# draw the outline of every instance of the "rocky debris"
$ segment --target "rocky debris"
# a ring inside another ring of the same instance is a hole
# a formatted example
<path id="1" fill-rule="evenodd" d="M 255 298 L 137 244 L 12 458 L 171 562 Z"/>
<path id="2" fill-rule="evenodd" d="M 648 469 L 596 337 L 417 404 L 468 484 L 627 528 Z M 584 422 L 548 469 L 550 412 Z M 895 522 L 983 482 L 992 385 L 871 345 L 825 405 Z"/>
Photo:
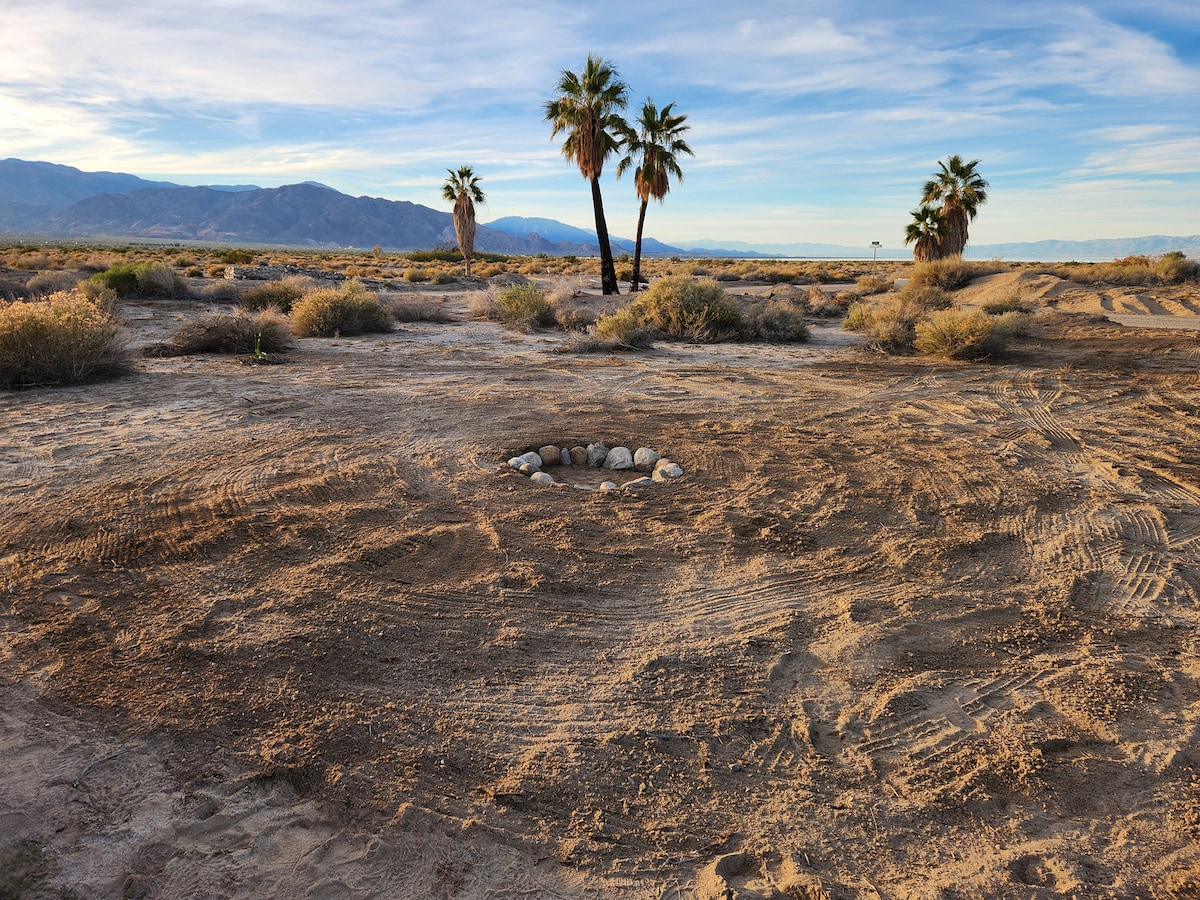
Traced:
<path id="1" fill-rule="evenodd" d="M 549 485 L 561 483 L 544 469 L 556 466 L 602 468 L 614 472 L 635 470 L 653 473 L 627 481 L 620 485 L 611 480 L 605 480 L 599 486 L 598 490 L 639 489 L 682 477 L 685 471 L 678 465 L 651 448 L 642 447 L 633 452 L 626 447 L 608 448 L 604 443 L 594 442 L 585 447 L 580 445 L 569 448 L 555 444 L 542 445 L 537 451 L 528 451 L 508 459 L 509 467 L 527 476 L 535 483 Z M 575 484 L 578 489 L 595 490 L 591 485 Z"/>
<path id="2" fill-rule="evenodd" d="M 520 470 L 521 466 L 525 464 L 531 465 L 538 469 L 543 468 L 543 461 L 540 455 L 535 452 L 531 451 L 509 459 L 508 464 L 511 468 Z"/>
<path id="3" fill-rule="evenodd" d="M 256 281 L 279 280 L 286 276 L 293 275 L 308 277 L 318 280 L 339 282 L 347 279 L 343 273 L 326 271 L 322 269 L 314 269 L 293 265 L 226 265 L 223 276 L 228 280 L 252 280 Z"/>

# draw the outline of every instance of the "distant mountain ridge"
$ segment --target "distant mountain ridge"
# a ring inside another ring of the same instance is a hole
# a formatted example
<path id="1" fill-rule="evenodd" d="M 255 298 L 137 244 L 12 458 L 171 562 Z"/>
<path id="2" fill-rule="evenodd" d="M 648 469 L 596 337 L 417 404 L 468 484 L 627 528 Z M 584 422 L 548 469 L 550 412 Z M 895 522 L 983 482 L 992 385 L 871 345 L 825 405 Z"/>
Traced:
<path id="1" fill-rule="evenodd" d="M 11 159 L 0 160 L 0 234 L 62 238 L 129 238 L 294 246 L 414 250 L 456 245 L 451 214 L 406 201 L 350 196 L 313 181 L 273 188 L 242 185 L 191 187 L 113 172 L 85 172 L 67 165 Z M 998 258 L 1019 261 L 1102 261 L 1138 254 L 1156 255 L 1175 250 L 1200 258 L 1200 236 L 1151 236 L 1083 241 L 1046 241 L 968 246 L 966 257 L 976 259 Z M 596 233 L 546 218 L 509 216 L 479 226 L 476 237 L 477 251 L 529 255 L 597 255 Z M 675 247 L 647 237 L 643 241 L 644 256 L 689 256 L 872 259 L 872 249 L 825 243 L 751 243 L 697 239 Z M 910 250 L 899 246 L 875 250 L 878 259 L 911 259 Z M 610 239 L 616 252 L 633 253 L 634 240 L 615 236 Z"/>

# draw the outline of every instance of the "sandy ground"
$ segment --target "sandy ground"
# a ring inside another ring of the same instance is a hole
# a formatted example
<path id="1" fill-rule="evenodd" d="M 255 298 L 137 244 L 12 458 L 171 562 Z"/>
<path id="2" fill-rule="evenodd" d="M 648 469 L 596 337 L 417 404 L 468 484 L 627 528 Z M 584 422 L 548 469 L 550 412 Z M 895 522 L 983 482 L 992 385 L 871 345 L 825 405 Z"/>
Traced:
<path id="1" fill-rule="evenodd" d="M 1004 360 L 965 364 L 879 357 L 829 323 L 804 347 L 660 345 L 640 355 L 563 355 L 558 334 L 518 335 L 484 323 L 410 324 L 387 336 L 302 341 L 284 365 L 252 366 L 227 356 L 138 360 L 135 374 L 107 384 L 0 396 L 0 897 L 1186 898 L 1200 896 L 1200 335 L 1132 324 L 1196 325 L 1197 289 L 1095 291 L 1045 276 L 1001 274 L 962 292 L 966 305 L 1017 285 L 1038 305 L 1040 326 Z M 687 469 L 682 481 L 632 493 L 536 486 L 502 465 L 517 450 L 592 441 L 657 448 Z M 156 341 L 197 309 L 148 303 L 124 307 L 137 343 Z"/>

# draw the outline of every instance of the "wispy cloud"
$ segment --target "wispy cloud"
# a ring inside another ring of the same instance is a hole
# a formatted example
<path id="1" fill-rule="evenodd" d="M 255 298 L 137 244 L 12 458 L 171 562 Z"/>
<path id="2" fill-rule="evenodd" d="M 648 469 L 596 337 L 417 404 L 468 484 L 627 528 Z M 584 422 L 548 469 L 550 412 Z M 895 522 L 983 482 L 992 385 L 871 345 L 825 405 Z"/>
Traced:
<path id="1" fill-rule="evenodd" d="M 662 0 L 654 5 L 456 0 L 438 4 L 368 0 L 216 0 L 200 10 L 182 0 L 52 0 L 4 9 L 9 41 L 0 62 L 0 142 L 8 154 L 191 183 L 222 180 L 268 184 L 315 178 L 343 190 L 436 204 L 446 166 L 470 162 L 493 186 L 491 208 L 588 224 L 591 203 L 576 171 L 561 159 L 540 115 L 559 68 L 578 68 L 589 51 L 616 62 L 637 105 L 645 95 L 677 104 L 693 124 L 686 182 L 652 216 L 651 225 L 682 239 L 689 229 L 737 238 L 858 240 L 894 217 L 900 227 L 920 183 L 936 160 L 954 152 L 981 157 L 994 192 L 977 225 L 1038 237 L 1036 230 L 1099 227 L 1107 203 L 1129 222 L 1138 191 L 1113 185 L 1143 185 L 1145 216 L 1159 215 L 1163 231 L 1188 227 L 1182 200 L 1200 206 L 1195 179 L 1200 150 L 1191 104 L 1200 91 L 1200 12 L 1181 0 L 1160 0 L 1133 8 L 1115 1 L 1022 0 L 963 13 L 956 2 L 932 0 L 913 9 L 864 0 L 832 6 L 812 0 L 765 0 L 750 7 L 707 0 Z M 1072 183 L 1072 202 L 1025 219 L 1008 211 L 1011 197 L 1036 202 Z M 637 209 L 629 184 L 606 182 L 606 202 L 618 218 Z M 1174 179 L 1181 203 L 1163 203 L 1155 183 Z"/>

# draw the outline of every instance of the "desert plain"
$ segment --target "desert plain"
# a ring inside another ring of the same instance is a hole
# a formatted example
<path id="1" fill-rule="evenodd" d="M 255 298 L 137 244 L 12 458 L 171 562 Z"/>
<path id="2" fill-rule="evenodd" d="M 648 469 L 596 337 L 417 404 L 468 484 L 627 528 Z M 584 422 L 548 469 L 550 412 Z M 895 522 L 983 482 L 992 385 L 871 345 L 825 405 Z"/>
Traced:
<path id="1" fill-rule="evenodd" d="M 470 318 L 461 286 L 411 286 L 445 307 L 451 321 L 405 323 L 389 334 L 304 340 L 277 366 L 226 356 L 139 357 L 130 375 L 100 384 L 0 393 L 0 895 L 10 897 L 731 898 L 1200 898 L 1200 289 L 1194 284 L 1126 289 L 1017 270 L 983 277 L 955 295 L 964 307 L 1015 288 L 1034 305 L 1034 326 L 1004 356 L 972 363 L 879 355 L 833 320 L 814 320 L 809 344 L 659 344 L 642 353 L 564 353 L 562 333 L 519 333 Z M 551 469 L 562 485 L 539 487 L 504 464 L 518 451 L 593 442 L 655 449 L 683 466 L 684 478 L 638 490 L 596 491 L 596 472 Z M 134 344 L 159 341 L 198 309 L 195 301 L 122 301 Z"/>

